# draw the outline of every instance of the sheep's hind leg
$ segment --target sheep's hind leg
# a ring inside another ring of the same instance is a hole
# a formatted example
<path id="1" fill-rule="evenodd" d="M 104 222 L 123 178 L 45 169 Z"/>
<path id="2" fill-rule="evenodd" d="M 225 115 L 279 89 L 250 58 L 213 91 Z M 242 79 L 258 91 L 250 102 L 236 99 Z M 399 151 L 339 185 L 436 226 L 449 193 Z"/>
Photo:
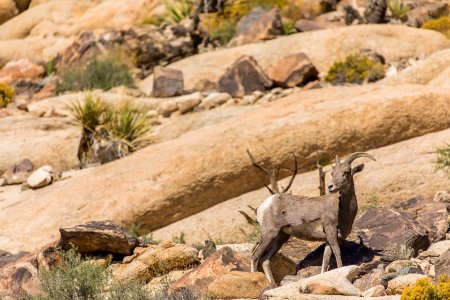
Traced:
<path id="1" fill-rule="evenodd" d="M 278 236 L 276 232 L 266 232 L 264 233 L 263 233 L 259 242 L 253 251 L 252 255 L 251 268 L 251 272 L 257 272 L 258 264 L 260 259 L 264 253 L 265 253 L 267 248 L 268 248 L 272 241 L 274 239 Z"/>
<path id="2" fill-rule="evenodd" d="M 274 279 L 273 274 L 270 267 L 270 260 L 280 249 L 289 239 L 290 237 L 289 235 L 281 231 L 272 241 L 268 247 L 261 260 L 262 260 L 262 265 L 264 273 L 269 282 L 271 286 L 276 287 L 276 283 Z"/>

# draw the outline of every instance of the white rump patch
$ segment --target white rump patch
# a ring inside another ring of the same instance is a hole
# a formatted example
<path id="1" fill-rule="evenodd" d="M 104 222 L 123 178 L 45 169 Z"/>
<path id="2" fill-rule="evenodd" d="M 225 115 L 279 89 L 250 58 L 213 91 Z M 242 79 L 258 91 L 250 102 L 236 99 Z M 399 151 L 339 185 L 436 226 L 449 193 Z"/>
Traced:
<path id="1" fill-rule="evenodd" d="M 263 217 L 265 213 L 266 210 L 269 209 L 272 204 L 274 199 L 275 199 L 276 195 L 273 195 L 264 200 L 264 202 L 258 207 L 257 212 L 257 222 L 261 225 L 262 225 Z"/>

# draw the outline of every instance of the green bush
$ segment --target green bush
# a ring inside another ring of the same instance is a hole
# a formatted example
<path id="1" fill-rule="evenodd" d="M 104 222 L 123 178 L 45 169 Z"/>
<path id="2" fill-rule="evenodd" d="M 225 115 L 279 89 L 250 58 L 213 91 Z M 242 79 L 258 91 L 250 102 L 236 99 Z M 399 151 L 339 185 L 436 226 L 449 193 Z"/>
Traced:
<path id="1" fill-rule="evenodd" d="M 383 78 L 385 73 L 383 65 L 380 63 L 375 62 L 366 56 L 357 54 L 347 56 L 345 60 L 336 62 L 331 66 L 326 76 L 325 80 L 334 84 L 351 83 L 361 84 L 366 81 L 369 82 L 373 82 Z"/>
<path id="2" fill-rule="evenodd" d="M 297 32 L 296 28 L 295 27 L 295 21 L 291 20 L 288 20 L 283 22 L 283 30 L 285 35 L 289 35 Z"/>
<path id="3" fill-rule="evenodd" d="M 211 30 L 210 29 L 209 33 L 212 39 L 215 40 L 219 41 L 220 44 L 225 45 L 236 35 L 237 29 L 237 21 L 234 19 L 230 19 L 228 20 L 224 20 L 215 25 L 210 26 Z"/>
<path id="4" fill-rule="evenodd" d="M 436 19 L 430 20 L 423 24 L 422 28 L 427 29 L 434 30 L 439 32 L 442 33 L 448 37 L 446 38 L 450 38 L 450 17 L 448 16 L 443 16 L 443 17 Z"/>
<path id="5" fill-rule="evenodd" d="M 0 84 L 0 108 L 4 108 L 5 107 L 10 103 L 11 103 L 15 94 L 15 92 L 13 88 L 5 84 L 1 83 Z"/>
<path id="6" fill-rule="evenodd" d="M 73 249 L 72 249 L 66 252 L 58 250 L 58 254 L 61 258 L 61 264 L 52 267 L 48 270 L 40 270 L 38 274 L 40 285 L 41 293 L 34 295 L 28 295 L 23 298 L 30 300 L 67 300 L 71 299 L 84 300 L 104 300 L 102 299 L 117 300 L 121 299 L 128 300 L 134 299 L 141 300 L 157 300 L 150 296 L 144 283 L 136 282 L 130 282 L 126 284 L 116 283 L 108 286 L 108 281 L 111 279 L 109 270 L 104 266 L 85 259 Z"/>
<path id="7" fill-rule="evenodd" d="M 402 21 L 406 21 L 407 20 L 407 16 L 410 10 L 410 7 L 406 4 L 403 3 L 402 0 L 392 0 L 388 2 L 388 6 L 389 10 L 394 18 Z"/>
<path id="8" fill-rule="evenodd" d="M 129 87 L 134 87 L 133 79 L 129 69 L 129 66 L 121 56 L 116 54 L 111 54 L 102 56 L 97 55 L 89 62 L 85 66 L 79 67 L 72 67 L 61 69 L 61 80 L 57 86 L 57 92 L 60 93 L 67 91 L 79 91 L 97 89 L 108 90 L 113 87 L 123 85 Z"/>
<path id="9" fill-rule="evenodd" d="M 441 169 L 446 171 L 450 171 L 450 143 L 449 145 L 442 147 L 438 148 L 437 151 L 437 155 L 436 168 L 437 170 Z"/>
<path id="10" fill-rule="evenodd" d="M 429 278 L 422 279 L 418 280 L 415 284 L 404 289 L 401 296 L 401 300 L 443 300 L 450 299 L 450 281 L 449 276 L 445 275 L 440 277 L 437 284 L 433 284 Z"/>

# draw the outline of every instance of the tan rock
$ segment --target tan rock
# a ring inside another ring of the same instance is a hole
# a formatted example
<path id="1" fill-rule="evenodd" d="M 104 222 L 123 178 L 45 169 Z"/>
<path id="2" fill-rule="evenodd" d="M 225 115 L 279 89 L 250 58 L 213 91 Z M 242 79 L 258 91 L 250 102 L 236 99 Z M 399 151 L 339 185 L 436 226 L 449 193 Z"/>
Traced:
<path id="1" fill-rule="evenodd" d="M 14 0 L 1 0 L 0 3 L 0 24 L 1 24 L 7 21 L 16 16 L 19 12 L 19 11 Z"/>
<path id="2" fill-rule="evenodd" d="M 386 291 L 383 285 L 377 285 L 363 292 L 363 297 L 377 297 L 386 296 Z"/>
<path id="3" fill-rule="evenodd" d="M 201 104 L 199 105 L 207 109 L 211 109 L 215 107 L 219 106 L 227 102 L 231 97 L 231 95 L 227 93 L 221 93 L 213 92 L 203 99 Z"/>
<path id="4" fill-rule="evenodd" d="M 388 282 L 388 286 L 385 292 L 389 295 L 401 294 L 404 288 L 415 284 L 417 280 L 425 278 L 429 278 L 425 275 L 417 274 L 406 274 L 408 275 L 399 276 L 393 279 Z"/>
<path id="5" fill-rule="evenodd" d="M 10 165 L 11 161 L 15 161 L 26 158 L 30 159 L 36 165 L 41 165 L 50 164 L 57 170 L 65 170 L 78 166 L 77 149 L 82 131 L 77 127 L 69 123 L 69 120 L 62 118 L 45 119 L 28 116 L 22 116 L 20 117 L 9 117 L 0 119 L 0 139 L 3 141 L 0 144 L 0 170 L 5 169 Z M 33 136 L 33 143 L 30 142 L 30 136 Z"/>
<path id="6" fill-rule="evenodd" d="M 179 111 L 183 114 L 191 111 L 202 102 L 202 98 L 201 94 L 197 92 L 189 95 L 185 95 L 177 98 L 173 100 L 175 101 Z"/>
<path id="7" fill-rule="evenodd" d="M 230 271 L 249 271 L 249 265 L 241 255 L 233 251 L 229 248 L 225 247 L 210 256 L 199 266 L 186 274 L 169 287 L 169 294 L 175 297 L 184 294 L 190 295 L 192 297 L 197 298 L 206 295 L 208 290 L 208 286 L 214 281 Z"/>
<path id="8" fill-rule="evenodd" d="M 183 71 L 186 90 L 199 90 L 215 88 L 220 77 L 240 56 L 245 55 L 254 57 L 260 66 L 264 69 L 271 65 L 281 58 L 301 51 L 306 54 L 320 73 L 325 73 L 336 60 L 345 58 L 349 54 L 364 48 L 374 49 L 385 58 L 388 63 L 397 61 L 401 58 L 418 57 L 425 57 L 439 50 L 449 47 L 450 41 L 440 34 L 429 30 L 417 29 L 396 25 L 363 25 L 361 26 L 351 26 L 294 34 L 258 44 L 250 44 L 218 51 L 208 52 L 190 57 L 169 65 L 169 66 Z"/>
<path id="9" fill-rule="evenodd" d="M 290 55 L 281 59 L 272 65 L 268 67 L 265 71 L 267 75 L 276 85 L 287 88 L 290 87 L 294 87 L 298 85 L 306 85 L 309 81 L 313 81 L 317 79 L 318 72 L 307 56 L 303 53 L 295 53 L 297 54 Z"/>
<path id="10" fill-rule="evenodd" d="M 33 189 L 41 188 L 51 183 L 53 179 L 53 168 L 50 166 L 43 166 L 31 173 L 27 180 L 27 185 Z"/>
<path id="11" fill-rule="evenodd" d="M 21 60 L 9 62 L 4 67 L 0 69 L 0 82 L 7 84 L 11 84 L 21 80 L 33 80 L 37 79 L 41 77 L 45 74 L 45 70 L 42 66 L 34 64 L 34 63 L 26 59 L 21 59 Z"/>
<path id="12" fill-rule="evenodd" d="M 425 251 L 419 254 L 419 258 L 422 259 L 430 257 L 438 257 L 440 256 L 448 250 L 450 249 L 450 240 L 442 240 L 444 241 L 439 241 L 433 244 Z"/>
<path id="13" fill-rule="evenodd" d="M 302 169 L 315 164 L 315 152 L 318 146 L 327 154 L 323 159 L 329 158 L 335 153 L 341 154 L 380 146 L 449 127 L 450 100 L 446 89 L 432 87 L 409 85 L 392 87 L 370 85 L 362 87 L 338 87 L 300 92 L 221 123 L 190 132 L 176 139 L 150 146 L 124 158 L 96 168 L 83 170 L 74 178 L 62 181 L 46 189 L 45 193 L 34 193 L 32 198 L 25 191 L 16 200 L 16 205 L 0 210 L 0 233 L 13 241 L 6 243 L 9 249 L 37 244 L 47 240 L 61 226 L 72 226 L 93 219 L 109 219 L 126 225 L 142 222 L 144 230 L 152 230 L 169 224 L 231 198 L 257 188 L 263 184 L 263 176 L 252 167 L 244 151 L 250 145 L 256 145 L 262 141 L 271 141 L 271 148 L 252 146 L 251 149 L 258 160 L 290 163 L 292 150 L 299 157 L 303 157 Z M 27 224 L 18 226 L 17 219 L 12 217 L 20 213 Z M 123 187 L 133 181 L 133 189 L 124 194 Z M 367 192 L 380 185 L 373 180 L 367 187 Z M 109 188 L 99 191 L 98 186 L 108 184 Z M 38 215 L 32 212 L 43 209 L 47 213 Z M 371 178 L 373 174 L 366 172 L 362 178 Z M 30 235 L 26 234 L 25 226 L 30 230 Z M 13 233 L 21 227 L 21 234 Z M 302 141 L 298 143 L 286 143 L 295 140 Z M 415 124 L 414 129 L 409 126 L 410 122 Z M 78 210 L 79 214 L 73 215 L 73 210 Z M 133 206 L 128 200 L 133 197 Z M 340 142 L 344 136 L 346 143 Z"/>
<path id="14" fill-rule="evenodd" d="M 397 273 L 399 270 L 400 269 L 404 267 L 411 267 L 420 268 L 420 267 L 416 262 L 409 260 L 399 260 L 391 263 L 386 267 L 386 272 L 389 273 Z"/>
<path id="15" fill-rule="evenodd" d="M 270 285 L 265 276 L 264 273 L 258 272 L 251 273 L 249 272 L 234 271 L 227 273 L 216 279 L 208 286 L 208 294 L 215 299 L 230 299 L 247 298 L 254 299 L 258 298 L 262 290 L 269 287 Z"/>
<path id="16" fill-rule="evenodd" d="M 435 202 L 450 203 L 450 192 L 446 191 L 439 191 L 434 195 L 433 200 Z"/>

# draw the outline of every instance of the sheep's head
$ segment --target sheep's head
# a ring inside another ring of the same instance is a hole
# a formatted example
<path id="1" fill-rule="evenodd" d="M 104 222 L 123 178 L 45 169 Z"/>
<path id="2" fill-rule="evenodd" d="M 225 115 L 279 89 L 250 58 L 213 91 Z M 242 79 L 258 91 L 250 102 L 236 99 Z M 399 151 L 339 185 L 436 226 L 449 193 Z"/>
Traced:
<path id="1" fill-rule="evenodd" d="M 360 164 L 354 167 L 351 166 L 352 162 L 356 159 L 360 157 L 366 157 L 371 159 L 375 161 L 376 159 L 371 155 L 367 153 L 361 152 L 355 152 L 348 157 L 342 164 L 337 155 L 336 158 L 336 164 L 332 168 L 332 179 L 328 187 L 329 192 L 333 193 L 346 190 L 350 187 L 353 181 L 353 175 L 363 170 L 364 168 L 364 164 Z"/>

